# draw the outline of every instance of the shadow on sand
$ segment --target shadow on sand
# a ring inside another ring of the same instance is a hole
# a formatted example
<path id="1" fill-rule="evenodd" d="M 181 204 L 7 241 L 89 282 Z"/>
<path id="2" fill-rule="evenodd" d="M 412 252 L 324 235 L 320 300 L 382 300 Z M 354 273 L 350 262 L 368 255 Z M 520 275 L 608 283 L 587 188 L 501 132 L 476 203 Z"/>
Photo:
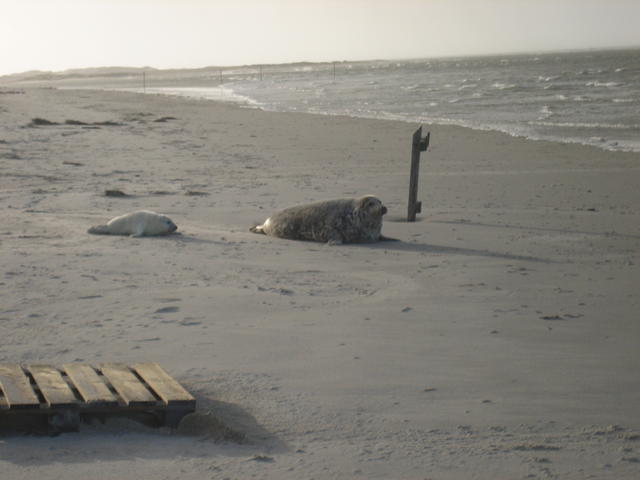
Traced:
<path id="1" fill-rule="evenodd" d="M 431 220 L 431 223 L 450 224 L 454 225 L 483 227 L 520 230 L 529 231 L 545 232 L 562 234 L 583 235 L 603 236 L 636 239 L 640 239 L 640 236 L 615 232 L 599 232 L 589 231 L 571 230 L 556 228 L 529 226 L 483 223 L 464 220 Z"/>
<path id="2" fill-rule="evenodd" d="M 557 263 L 552 260 L 531 256 L 512 254 L 504 252 L 498 252 L 465 248 L 419 243 L 410 243 L 399 240 L 395 241 L 389 241 L 367 244 L 358 244 L 373 249 L 407 252 L 412 252 L 436 254 L 444 254 L 474 256 L 486 257 L 500 259 L 518 261 L 524 261 L 542 263 Z"/>
<path id="3" fill-rule="evenodd" d="M 4 417 L 0 423 L 0 460 L 30 467 L 58 463 L 83 463 L 99 461 L 112 461 L 138 459 L 197 458 L 206 454 L 212 456 L 256 456 L 259 460 L 265 449 L 272 453 L 287 451 L 289 446 L 258 423 L 252 415 L 237 405 L 212 399 L 197 394 L 197 411 L 184 417 L 177 429 L 172 430 L 167 427 L 158 427 L 154 418 L 142 415 L 116 416 L 105 419 L 89 418 L 82 423 L 78 432 L 49 436 L 41 424 L 18 422 L 17 417 L 8 422 Z M 220 445 L 220 449 L 212 449 L 212 444 Z"/>

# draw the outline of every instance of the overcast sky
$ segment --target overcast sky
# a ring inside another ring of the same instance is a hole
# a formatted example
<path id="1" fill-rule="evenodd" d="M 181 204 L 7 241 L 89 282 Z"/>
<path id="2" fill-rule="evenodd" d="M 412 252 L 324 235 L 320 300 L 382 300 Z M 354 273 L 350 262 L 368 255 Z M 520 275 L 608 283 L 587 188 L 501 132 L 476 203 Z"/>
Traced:
<path id="1" fill-rule="evenodd" d="M 47 70 L 102 66 L 149 66 L 159 68 L 178 68 L 241 64 L 426 57 L 631 46 L 640 46 L 640 0 L 0 0 L 0 75 L 36 69 Z"/>

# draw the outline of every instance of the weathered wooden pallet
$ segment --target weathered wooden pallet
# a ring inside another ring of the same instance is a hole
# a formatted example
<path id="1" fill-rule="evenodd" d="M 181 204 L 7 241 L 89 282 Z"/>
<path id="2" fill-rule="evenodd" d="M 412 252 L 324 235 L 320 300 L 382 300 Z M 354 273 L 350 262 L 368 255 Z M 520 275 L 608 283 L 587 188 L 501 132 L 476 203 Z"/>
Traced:
<path id="1" fill-rule="evenodd" d="M 40 416 L 46 419 L 50 431 L 77 431 L 82 418 L 93 416 L 101 418 L 111 415 L 124 415 L 134 413 L 147 413 L 156 418 L 159 424 L 175 428 L 186 414 L 195 411 L 195 398 L 190 394 L 157 363 L 139 363 L 129 366 L 124 364 L 108 363 L 93 366 L 82 363 L 68 363 L 59 368 L 48 365 L 36 365 L 0 364 L 0 422 L 9 416 Z"/>

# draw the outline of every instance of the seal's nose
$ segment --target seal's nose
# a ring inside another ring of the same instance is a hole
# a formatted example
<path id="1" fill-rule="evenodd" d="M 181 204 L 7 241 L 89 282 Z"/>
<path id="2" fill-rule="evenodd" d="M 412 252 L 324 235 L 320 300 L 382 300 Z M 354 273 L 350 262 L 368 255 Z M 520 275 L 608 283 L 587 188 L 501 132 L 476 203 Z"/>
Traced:
<path id="1" fill-rule="evenodd" d="M 381 208 L 382 215 L 385 215 L 387 213 L 387 209 L 386 206 L 383 205 Z"/>
<path id="2" fill-rule="evenodd" d="M 173 224 L 170 227 L 170 232 L 175 232 L 177 229 L 178 228 L 177 225 Z"/>

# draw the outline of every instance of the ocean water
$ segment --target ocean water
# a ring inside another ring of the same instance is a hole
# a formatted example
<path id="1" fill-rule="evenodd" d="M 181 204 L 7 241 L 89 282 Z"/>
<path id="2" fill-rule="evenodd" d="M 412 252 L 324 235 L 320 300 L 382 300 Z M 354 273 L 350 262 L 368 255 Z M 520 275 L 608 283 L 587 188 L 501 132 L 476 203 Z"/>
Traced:
<path id="1" fill-rule="evenodd" d="M 315 64 L 311 63 L 255 67 L 214 76 L 217 86 L 208 85 L 200 79 L 198 87 L 158 88 L 149 91 L 234 101 L 271 111 L 291 111 L 373 118 L 393 119 L 422 124 L 451 124 L 486 130 L 495 130 L 529 138 L 594 145 L 607 150 L 640 151 L 640 49 L 619 51 L 605 51 L 392 61 L 346 62 Z"/>

